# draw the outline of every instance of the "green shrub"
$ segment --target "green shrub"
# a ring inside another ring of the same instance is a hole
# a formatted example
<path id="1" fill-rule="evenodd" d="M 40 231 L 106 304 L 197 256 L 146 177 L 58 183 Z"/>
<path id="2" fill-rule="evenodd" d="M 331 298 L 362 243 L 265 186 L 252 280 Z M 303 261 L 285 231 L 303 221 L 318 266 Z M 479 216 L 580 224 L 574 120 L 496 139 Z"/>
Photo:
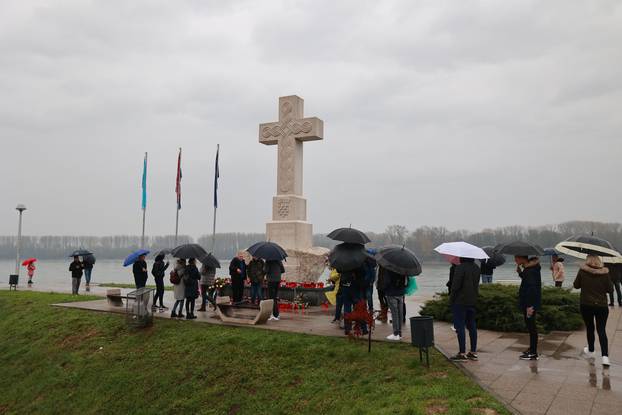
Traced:
<path id="1" fill-rule="evenodd" d="M 476 308 L 478 328 L 505 332 L 526 332 L 523 316 L 518 307 L 518 286 L 512 286 L 497 284 L 480 285 L 478 301 Z M 579 295 L 568 290 L 552 287 L 544 287 L 542 291 L 542 306 L 537 315 L 537 323 L 539 330 L 546 332 L 558 330 L 563 331 L 570 331 L 580 329 L 583 323 L 579 308 Z M 444 293 L 438 293 L 433 300 L 427 302 L 421 309 L 421 315 L 429 315 L 438 320 L 450 322 L 452 318 L 448 295 Z"/>

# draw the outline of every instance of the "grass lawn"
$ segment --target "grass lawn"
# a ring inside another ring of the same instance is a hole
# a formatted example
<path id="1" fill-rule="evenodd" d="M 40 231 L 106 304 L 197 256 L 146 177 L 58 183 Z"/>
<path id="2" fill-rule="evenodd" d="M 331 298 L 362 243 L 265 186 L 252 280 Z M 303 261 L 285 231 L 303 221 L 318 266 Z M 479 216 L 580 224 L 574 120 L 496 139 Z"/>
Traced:
<path id="1" fill-rule="evenodd" d="M 122 315 L 50 307 L 52 303 L 77 300 L 69 295 L 31 292 L 0 292 L 0 414 L 9 413 L 138 413 L 293 414 L 304 413 L 315 414 L 479 414 L 508 414 L 504 407 L 437 353 L 433 352 L 430 371 L 420 365 L 417 350 L 406 344 L 375 343 L 368 355 L 365 343 L 345 339 L 157 319 L 153 328 L 138 331 L 128 330 Z M 78 300 L 84 301 L 90 297 L 80 296 Z"/>

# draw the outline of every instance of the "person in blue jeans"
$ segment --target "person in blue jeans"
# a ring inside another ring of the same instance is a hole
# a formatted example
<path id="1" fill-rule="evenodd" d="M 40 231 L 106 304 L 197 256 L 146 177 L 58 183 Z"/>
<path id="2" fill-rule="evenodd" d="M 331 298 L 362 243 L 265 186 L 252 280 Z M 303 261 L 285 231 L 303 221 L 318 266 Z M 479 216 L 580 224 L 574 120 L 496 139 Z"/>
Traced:
<path id="1" fill-rule="evenodd" d="M 247 276 L 250 281 L 251 285 L 251 303 L 259 305 L 259 303 L 262 299 L 262 288 L 264 280 L 266 273 L 264 260 L 263 260 L 254 256 L 247 266 Z"/>
<path id="2" fill-rule="evenodd" d="M 453 275 L 450 293 L 450 301 L 453 318 L 453 325 L 456 331 L 459 349 L 458 353 L 450 358 L 455 361 L 478 360 L 477 347 L 476 306 L 478 294 L 480 278 L 480 269 L 471 258 L 460 258 L 460 264 L 456 266 Z M 466 354 L 466 337 L 465 328 L 468 329 L 470 341 L 470 350 Z"/>
<path id="3" fill-rule="evenodd" d="M 86 292 L 90 291 L 90 286 L 92 271 L 94 267 L 95 262 L 95 258 L 94 255 L 90 254 L 83 257 L 84 271 L 85 280 L 86 284 Z"/>
<path id="4" fill-rule="evenodd" d="M 353 310 L 354 305 L 361 301 L 366 301 L 364 275 L 365 277 L 365 270 L 363 266 L 362 268 L 350 271 L 343 271 L 337 270 L 340 274 L 340 292 L 343 304 L 343 312 L 345 316 Z M 352 322 L 346 319 L 344 324 L 345 334 L 350 335 L 352 328 Z M 361 326 L 362 334 L 368 334 L 367 324 L 362 321 Z"/>

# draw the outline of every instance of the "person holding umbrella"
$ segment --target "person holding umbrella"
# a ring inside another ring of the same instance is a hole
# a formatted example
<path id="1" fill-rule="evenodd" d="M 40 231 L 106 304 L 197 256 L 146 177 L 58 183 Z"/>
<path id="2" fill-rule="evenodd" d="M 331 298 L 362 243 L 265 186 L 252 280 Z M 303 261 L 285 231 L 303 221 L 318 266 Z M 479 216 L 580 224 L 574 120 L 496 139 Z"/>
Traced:
<path id="1" fill-rule="evenodd" d="M 164 278 L 166 270 L 169 266 L 169 262 L 164 263 L 165 254 L 159 253 L 156 257 L 152 267 L 152 271 L 151 272 L 154 278 L 156 285 L 156 292 L 154 296 L 153 301 L 152 309 L 155 310 L 156 309 L 158 300 L 159 300 L 159 311 L 162 312 L 168 308 L 164 306 L 163 302 L 164 290 Z"/>
<path id="2" fill-rule="evenodd" d="M 247 274 L 251 284 L 251 303 L 259 305 L 259 303 L 262 299 L 262 287 L 264 279 L 266 273 L 265 268 L 265 262 L 261 258 L 253 257 L 249 263 L 247 269 Z"/>
<path id="3" fill-rule="evenodd" d="M 378 279 L 383 282 L 383 292 L 387 302 L 391 315 L 391 320 L 393 333 L 386 337 L 388 340 L 397 341 L 401 341 L 402 329 L 402 323 L 404 319 L 404 301 L 405 289 L 408 282 L 408 275 L 399 274 L 380 266 L 378 271 L 379 275 Z"/>
<path id="4" fill-rule="evenodd" d="M 199 271 L 196 265 L 196 261 L 194 258 L 190 258 L 186 267 L 184 274 L 185 293 L 186 305 L 186 319 L 195 319 L 197 318 L 194 313 L 195 307 L 195 302 L 199 295 L 199 285 L 198 283 L 201 278 Z"/>
<path id="5" fill-rule="evenodd" d="M 265 268 L 268 287 L 268 299 L 273 299 L 273 312 L 269 320 L 275 321 L 279 321 L 278 291 L 281 281 L 281 277 L 285 270 L 282 260 L 268 260 L 265 264 Z"/>
<path id="6" fill-rule="evenodd" d="M 405 314 L 404 297 L 409 276 L 416 276 L 421 274 L 422 270 L 420 263 L 415 254 L 404 246 L 394 246 L 390 245 L 379 249 L 375 255 L 378 266 L 378 292 L 382 291 L 392 315 L 392 322 L 393 333 L 387 337 L 387 339 L 397 341 L 401 340 L 401 335 L 402 325 L 405 320 Z"/>
<path id="7" fill-rule="evenodd" d="M 242 250 L 231 260 L 229 267 L 229 274 L 231 278 L 232 296 L 232 301 L 234 304 L 242 302 L 243 298 L 244 285 L 244 281 L 247 276 L 247 268 L 246 264 L 244 260 L 244 256 Z"/>
<path id="8" fill-rule="evenodd" d="M 530 339 L 530 344 L 529 349 L 520 355 L 520 359 L 525 360 L 538 360 L 539 358 L 537 351 L 538 339 L 536 324 L 536 317 L 541 305 L 541 292 L 542 288 L 541 275 L 541 267 L 538 257 L 546 253 L 544 249 L 538 245 L 522 241 L 514 241 L 509 243 L 499 244 L 494 249 L 501 254 L 514 255 L 514 259 L 517 266 L 516 271 L 521 279 L 521 283 L 519 289 L 519 307 L 523 315 Z"/>
<path id="9" fill-rule="evenodd" d="M 537 257 L 530 257 L 523 255 L 515 255 L 516 271 L 521 279 L 521 283 L 519 289 L 519 306 L 523 314 L 525 323 L 530 337 L 529 349 L 520 355 L 520 359 L 525 360 L 538 360 L 539 356 L 537 352 L 538 338 L 536 323 L 537 312 L 541 306 L 541 292 L 542 288 L 541 275 L 541 266 Z"/>
<path id="10" fill-rule="evenodd" d="M 603 366 L 609 366 L 610 362 L 608 356 L 608 340 L 606 332 L 606 327 L 609 311 L 607 304 L 607 294 L 612 294 L 613 290 L 613 285 L 610 278 L 608 268 L 605 268 L 602 261 L 599 256 L 593 255 L 587 255 L 585 263 L 581 265 L 573 284 L 574 288 L 581 290 L 580 297 L 580 308 L 583 319 L 585 323 L 588 346 L 584 348 L 584 354 L 589 358 L 593 358 L 595 354 L 595 347 L 594 349 L 595 337 L 594 332 L 595 326 L 598 333 L 601 350 Z"/>
<path id="11" fill-rule="evenodd" d="M 22 266 L 26 266 L 27 267 L 28 279 L 28 286 L 32 285 L 32 278 L 33 278 L 36 267 L 34 264 L 37 260 L 36 258 L 30 258 L 22 262 Z"/>
<path id="12" fill-rule="evenodd" d="M 80 257 L 76 255 L 71 263 L 69 267 L 69 271 L 71 272 L 72 282 L 72 295 L 78 295 L 79 288 L 81 280 L 83 273 L 83 265 L 81 261 L 80 262 Z"/>
<path id="13" fill-rule="evenodd" d="M 453 318 L 453 326 L 456 332 L 459 346 L 459 352 L 454 356 L 450 358 L 455 361 L 478 360 L 477 347 L 476 309 L 475 308 L 478 295 L 480 276 L 481 272 L 479 267 L 474 263 L 474 259 L 461 257 L 458 264 L 455 268 L 450 291 L 450 301 Z M 466 353 L 466 344 L 465 325 L 469 332 L 470 346 L 470 351 Z"/>
<path id="14" fill-rule="evenodd" d="M 90 284 L 92 272 L 96 260 L 93 254 L 83 255 L 84 273 L 85 280 L 86 286 L 86 291 L 89 292 L 90 290 Z"/>
<path id="15" fill-rule="evenodd" d="M 147 265 L 145 258 L 146 258 L 146 254 L 141 254 L 138 258 L 133 264 L 132 270 L 135 282 L 136 289 L 145 287 L 147 280 L 148 276 Z"/>

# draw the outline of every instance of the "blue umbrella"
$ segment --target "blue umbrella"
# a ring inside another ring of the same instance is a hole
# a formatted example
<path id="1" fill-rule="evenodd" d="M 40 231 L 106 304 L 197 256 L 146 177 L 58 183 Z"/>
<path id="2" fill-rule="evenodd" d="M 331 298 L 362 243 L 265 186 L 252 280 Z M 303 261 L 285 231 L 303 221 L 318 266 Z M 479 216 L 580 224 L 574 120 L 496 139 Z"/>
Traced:
<path id="1" fill-rule="evenodd" d="M 123 266 L 126 267 L 135 263 L 140 256 L 149 254 L 150 250 L 140 249 L 130 254 L 124 261 Z"/>

